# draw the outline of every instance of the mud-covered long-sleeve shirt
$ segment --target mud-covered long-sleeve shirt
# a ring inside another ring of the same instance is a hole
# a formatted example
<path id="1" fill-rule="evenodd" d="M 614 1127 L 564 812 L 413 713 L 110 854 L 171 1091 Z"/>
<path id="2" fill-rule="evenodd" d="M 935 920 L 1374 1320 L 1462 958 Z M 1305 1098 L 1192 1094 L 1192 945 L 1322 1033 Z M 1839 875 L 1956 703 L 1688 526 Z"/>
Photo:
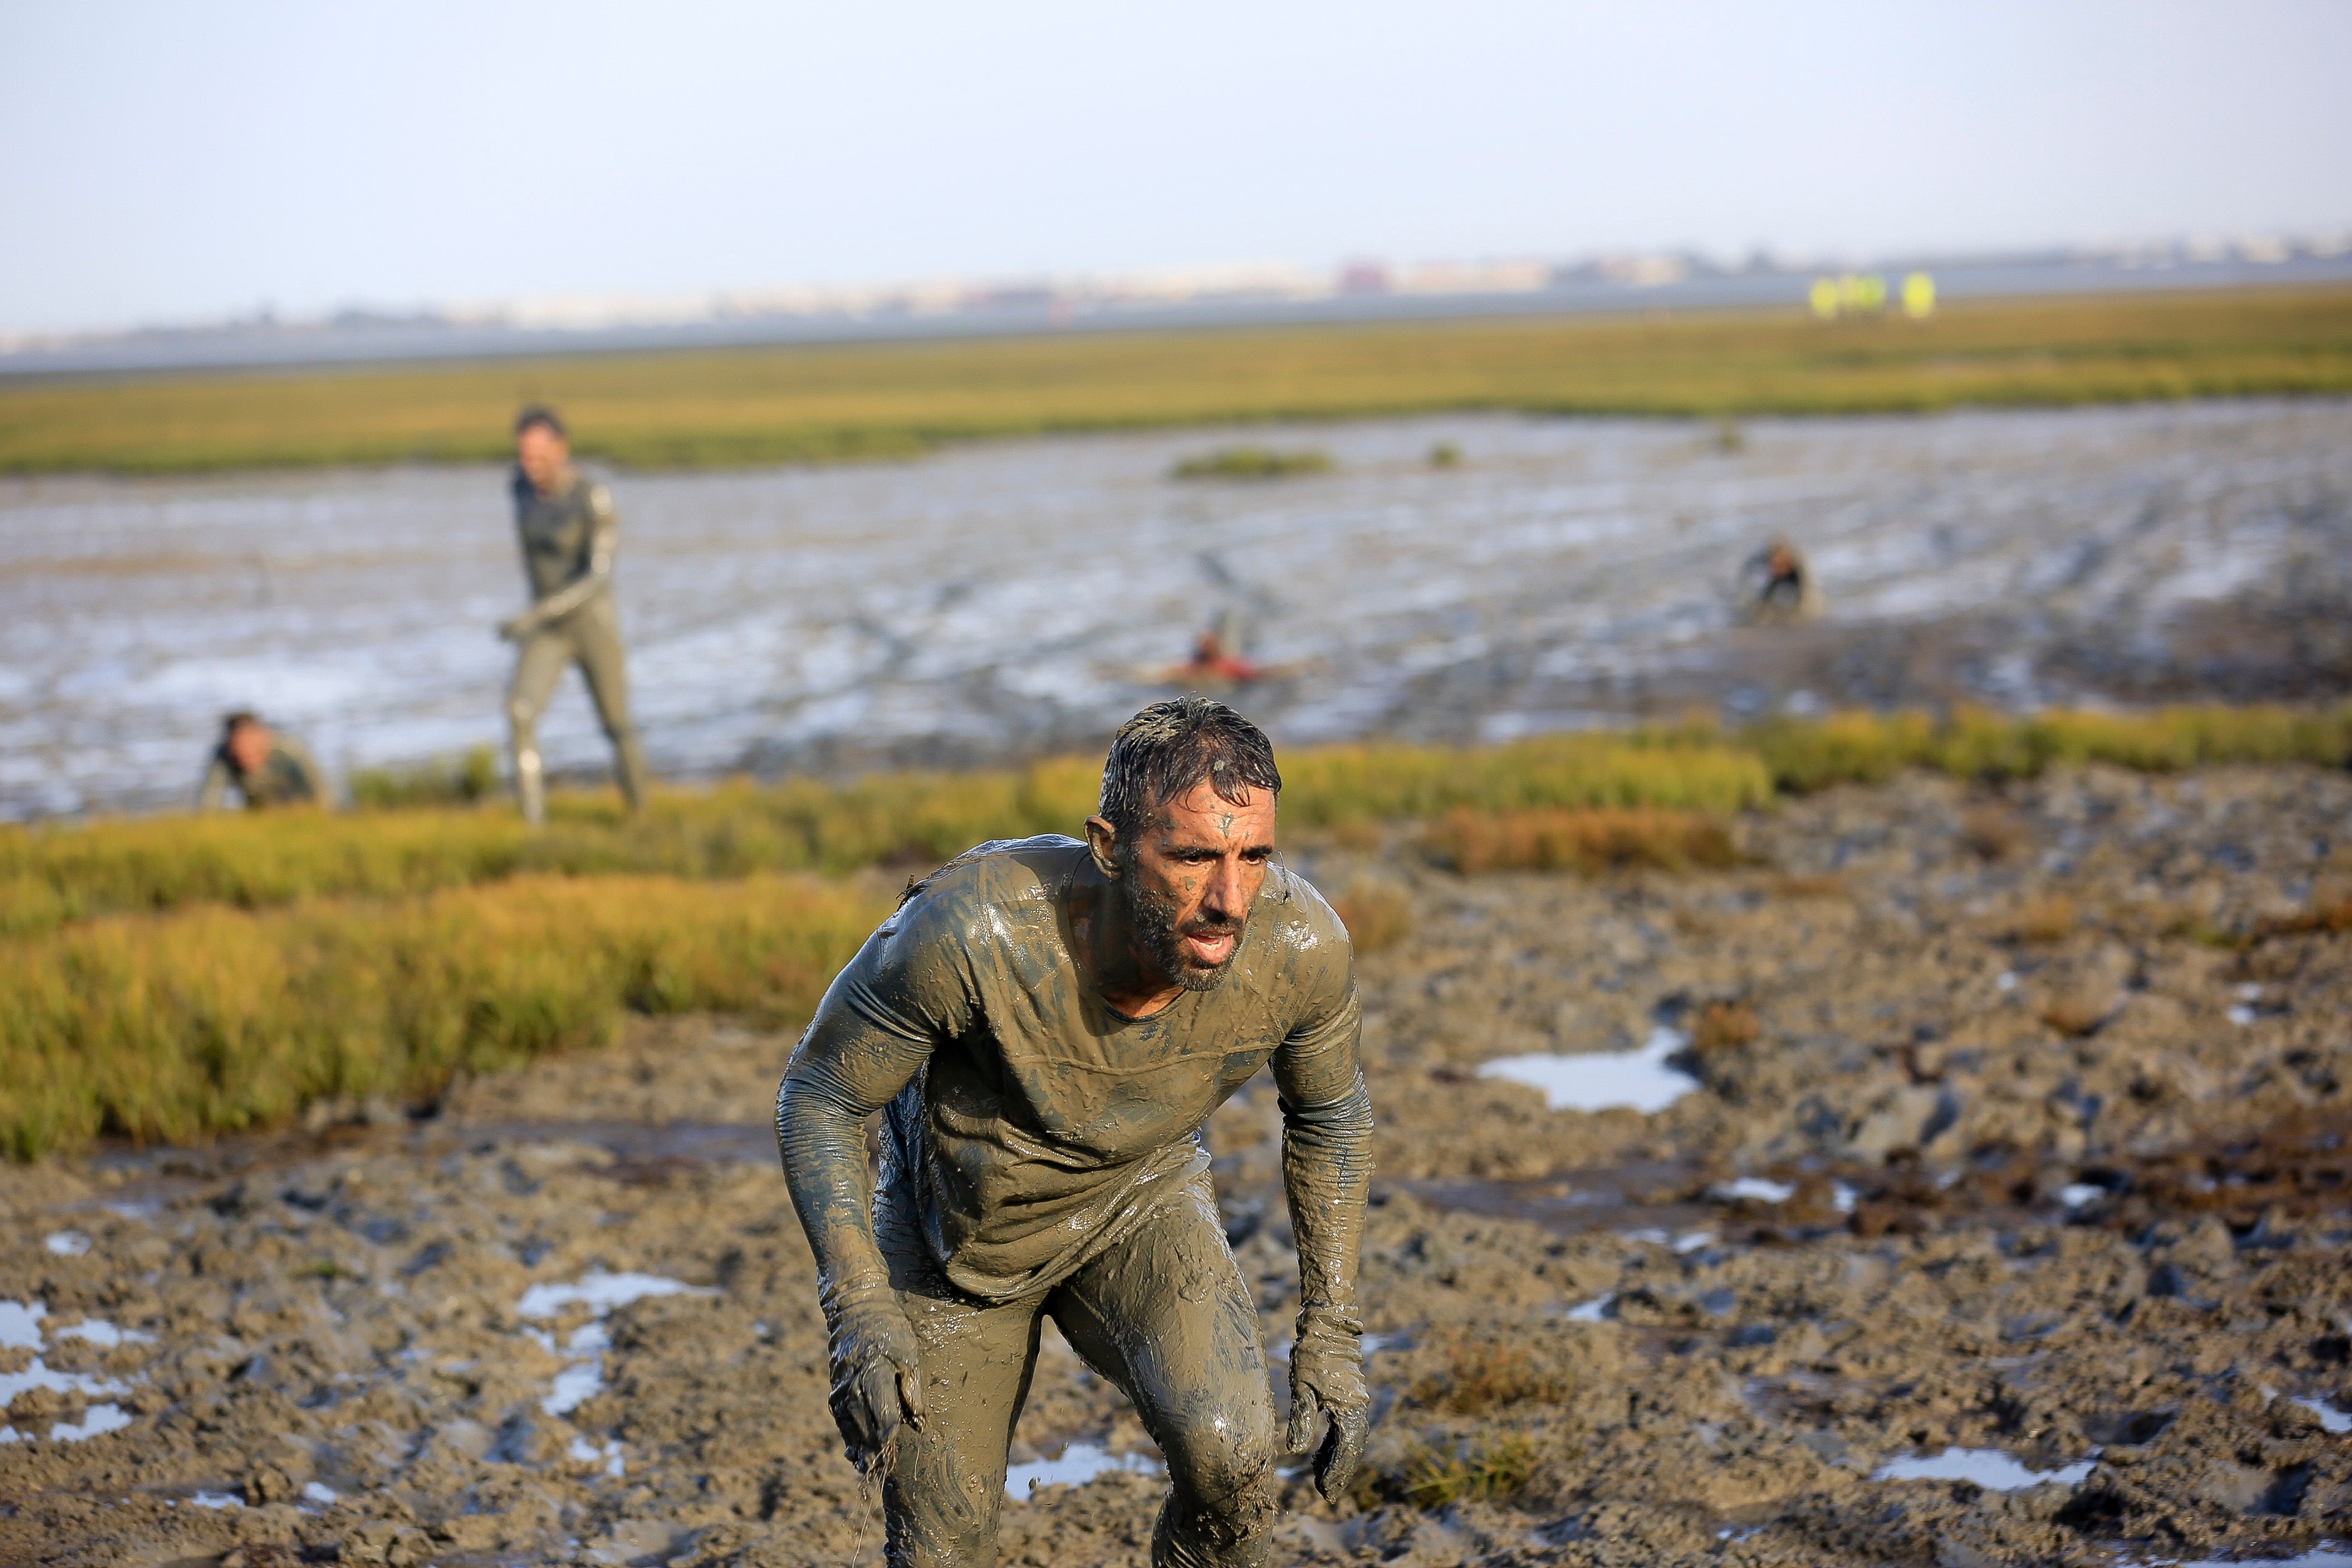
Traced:
<path id="1" fill-rule="evenodd" d="M 534 603 L 530 618 L 539 624 L 551 624 L 608 589 L 618 541 L 618 518 L 606 486 L 583 476 L 560 495 L 543 495 L 518 467 L 511 478 L 519 538 L 526 575 Z"/>
<path id="2" fill-rule="evenodd" d="M 248 774 L 238 767 L 224 744 L 214 752 L 200 784 L 196 802 L 198 810 L 210 811 L 224 808 L 227 791 L 236 789 L 249 810 L 291 805 L 333 804 L 324 772 L 306 748 L 288 735 L 274 735 L 269 752 L 262 767 Z"/>
<path id="3" fill-rule="evenodd" d="M 1195 1133 L 1210 1114 L 1260 1068 L 1271 1064 L 1285 1120 L 1286 1169 L 1307 1300 L 1351 1303 L 1370 1163 L 1370 1112 L 1360 1066 L 1360 1017 L 1345 926 L 1309 884 L 1278 865 L 1270 870 L 1226 978 L 1212 991 L 1186 991 L 1151 1017 L 1132 1020 L 1108 1008 L 1076 955 L 1072 924 L 1107 889 L 1084 844 L 1056 836 L 986 845 L 941 870 L 878 930 L 831 986 L 792 1059 L 778 1094 L 779 1146 L 831 1299 L 877 1286 L 886 1276 L 866 1214 L 863 1117 L 885 1107 L 883 1196 L 910 1198 L 929 1250 L 955 1287 L 982 1300 L 1011 1300 L 1051 1287 L 1118 1237 L 1207 1165 Z"/>

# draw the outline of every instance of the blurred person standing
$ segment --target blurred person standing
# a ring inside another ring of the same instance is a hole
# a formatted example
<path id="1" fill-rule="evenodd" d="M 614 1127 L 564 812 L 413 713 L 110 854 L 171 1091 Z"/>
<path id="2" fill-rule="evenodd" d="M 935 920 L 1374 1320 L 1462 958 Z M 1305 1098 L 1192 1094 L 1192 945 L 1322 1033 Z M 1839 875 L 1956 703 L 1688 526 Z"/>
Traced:
<path id="1" fill-rule="evenodd" d="M 611 584 L 619 526 L 608 488 L 578 473 L 572 463 L 565 427 L 553 409 L 534 404 L 520 411 L 515 427 L 517 462 L 511 483 L 524 567 L 533 603 L 530 610 L 499 626 L 499 636 L 520 646 L 507 700 L 517 793 L 526 821 L 538 826 L 544 818 L 544 769 L 537 737 L 537 722 L 566 666 L 579 665 L 604 728 L 614 749 L 618 783 L 633 816 L 642 807 L 645 776 L 642 752 L 629 715 L 624 651 Z"/>
<path id="2" fill-rule="evenodd" d="M 250 710 L 238 710 L 226 715 L 220 739 L 209 761 L 198 794 L 197 809 L 209 812 L 225 808 L 228 790 L 237 790 L 247 810 L 332 804 L 323 771 L 307 749 L 291 736 L 278 733 Z"/>

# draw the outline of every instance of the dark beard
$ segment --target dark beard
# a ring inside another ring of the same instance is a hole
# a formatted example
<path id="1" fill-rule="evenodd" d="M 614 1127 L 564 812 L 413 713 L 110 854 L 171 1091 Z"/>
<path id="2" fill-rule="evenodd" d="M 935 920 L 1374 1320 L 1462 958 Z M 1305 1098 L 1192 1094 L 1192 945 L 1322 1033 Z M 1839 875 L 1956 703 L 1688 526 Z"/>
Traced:
<path id="1" fill-rule="evenodd" d="M 1130 875 L 1123 883 L 1130 925 L 1144 949 L 1166 975 L 1185 991 L 1206 992 L 1221 984 L 1239 954 L 1246 920 L 1196 919 L 1186 931 L 1178 930 L 1176 906 L 1163 895 L 1141 889 Z M 1181 944 L 1182 936 L 1231 931 L 1236 939 L 1226 959 L 1213 965 L 1202 965 L 1188 956 Z"/>

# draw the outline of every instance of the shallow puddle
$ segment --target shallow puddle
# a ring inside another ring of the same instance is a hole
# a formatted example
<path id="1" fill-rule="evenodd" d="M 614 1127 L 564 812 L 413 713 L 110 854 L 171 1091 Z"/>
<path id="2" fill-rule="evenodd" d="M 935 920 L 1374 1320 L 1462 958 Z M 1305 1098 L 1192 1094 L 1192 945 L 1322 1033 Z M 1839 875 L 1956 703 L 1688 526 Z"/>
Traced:
<path id="1" fill-rule="evenodd" d="M 522 1331 L 549 1352 L 565 1356 L 571 1363 L 555 1375 L 550 1393 L 541 1398 L 541 1409 L 550 1415 L 566 1415 L 604 1390 L 603 1353 L 610 1348 L 610 1339 L 602 1321 L 615 1309 L 645 1299 L 680 1295 L 710 1297 L 719 1292 L 664 1277 L 636 1272 L 612 1273 L 594 1268 L 574 1282 L 541 1282 L 529 1287 L 516 1307 L 518 1316 L 527 1319 L 551 1319 L 572 1305 L 589 1306 L 595 1320 L 577 1327 L 559 1346 L 550 1332 L 527 1326 Z M 604 1459 L 609 1475 L 621 1475 L 618 1444 L 609 1442 L 602 1451 L 573 1439 L 572 1458 L 586 1460 Z"/>
<path id="2" fill-rule="evenodd" d="M 2317 1415 L 2325 1431 L 2339 1435 L 2352 1430 L 2352 1413 L 2347 1413 L 2325 1399 L 2296 1398 L 2292 1402 L 2311 1411 Z"/>
<path id="3" fill-rule="evenodd" d="M 564 1306 L 577 1303 L 588 1305 L 600 1319 L 616 1308 L 647 1298 L 680 1294 L 709 1296 L 718 1292 L 667 1278 L 635 1272 L 612 1273 L 593 1269 L 574 1283 L 545 1282 L 530 1286 L 516 1307 L 517 1315 L 527 1318 L 555 1317 Z"/>
<path id="4" fill-rule="evenodd" d="M 1518 1083 L 1543 1090 L 1549 1110 L 1593 1111 L 1626 1107 L 1646 1114 L 1660 1111 L 1699 1086 L 1698 1079 L 1667 1064 L 1668 1059 L 1688 1047 L 1688 1037 L 1661 1024 L 1639 1050 L 1630 1052 L 1524 1055 L 1488 1061 L 1477 1068 L 1477 1076 Z"/>
<path id="5" fill-rule="evenodd" d="M 91 1320 L 46 1331 L 42 1326 L 48 1314 L 45 1303 L 0 1300 L 0 1349 L 44 1350 L 44 1338 L 82 1338 L 110 1348 L 127 1341 L 152 1342 L 149 1335 L 124 1332 L 105 1320 Z M 51 1369 L 37 1352 L 22 1371 L 0 1373 L 0 1412 L 5 1412 L 18 1395 L 37 1389 L 63 1394 L 100 1395 L 130 1394 L 131 1385 L 116 1380 Z M 88 1404 L 79 1421 L 54 1421 L 46 1435 L 51 1442 L 79 1442 L 129 1426 L 132 1417 L 111 1401 Z M 0 1445 L 14 1444 L 39 1432 L 21 1433 L 12 1425 L 0 1425 Z"/>
<path id="6" fill-rule="evenodd" d="M 1013 1465 L 1007 1469 L 1006 1492 L 1015 1501 L 1027 1501 L 1034 1488 L 1054 1485 L 1079 1485 L 1108 1473 L 1121 1471 L 1157 1476 L 1163 1468 L 1158 1461 L 1141 1454 L 1113 1455 L 1092 1444 L 1072 1443 L 1059 1458 Z"/>
<path id="7" fill-rule="evenodd" d="M 1889 1460 L 1872 1472 L 1871 1479 L 1878 1481 L 1924 1479 L 1969 1481 L 1989 1490 L 2008 1491 L 2045 1484 L 2075 1485 L 2087 1478 L 2096 1464 L 2095 1458 L 2048 1471 L 2034 1471 L 2007 1454 L 1992 1449 L 1948 1448 L 1933 1456 L 1906 1456 Z"/>

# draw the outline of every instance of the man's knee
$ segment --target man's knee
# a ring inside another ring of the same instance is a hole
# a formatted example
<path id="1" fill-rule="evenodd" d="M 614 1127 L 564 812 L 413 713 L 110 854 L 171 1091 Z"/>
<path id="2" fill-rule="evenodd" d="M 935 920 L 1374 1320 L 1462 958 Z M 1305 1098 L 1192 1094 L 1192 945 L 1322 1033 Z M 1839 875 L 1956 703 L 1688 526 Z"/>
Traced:
<path id="1" fill-rule="evenodd" d="M 1154 1533 L 1153 1563 L 1160 1568 L 1257 1568 L 1266 1561 L 1277 1510 L 1270 1428 L 1254 1430 L 1245 1425 L 1228 1426 L 1175 1443 L 1166 1450 L 1171 1486 Z"/>
<path id="2" fill-rule="evenodd" d="M 1164 1447 L 1171 1482 L 1180 1495 L 1208 1512 L 1238 1518 L 1273 1511 L 1271 1481 L 1276 1447 L 1270 1406 L 1263 1396 L 1218 1403 L 1185 1424 L 1186 1430 L 1171 1436 Z"/>

